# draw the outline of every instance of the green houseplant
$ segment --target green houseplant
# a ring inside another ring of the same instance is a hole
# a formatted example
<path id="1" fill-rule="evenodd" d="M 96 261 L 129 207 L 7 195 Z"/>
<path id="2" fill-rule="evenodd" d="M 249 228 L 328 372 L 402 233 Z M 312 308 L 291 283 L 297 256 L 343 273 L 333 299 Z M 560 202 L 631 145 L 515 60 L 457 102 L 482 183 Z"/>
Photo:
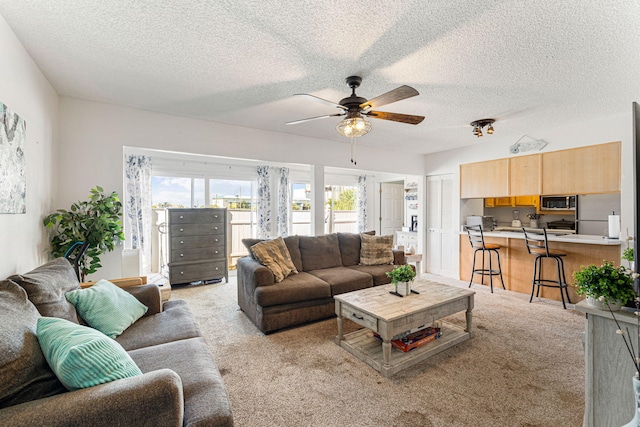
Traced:
<path id="1" fill-rule="evenodd" d="M 79 261 L 81 280 L 88 274 L 95 273 L 100 266 L 100 255 L 115 248 L 115 244 L 125 240 L 120 219 L 122 204 L 116 192 L 105 194 L 101 186 L 92 187 L 88 200 L 75 202 L 71 205 L 69 210 L 60 209 L 44 218 L 43 222 L 44 226 L 51 230 L 51 252 L 54 257 L 63 257 L 76 242 L 84 242 L 89 243 L 86 251 Z"/>
<path id="2" fill-rule="evenodd" d="M 615 267 L 612 262 L 605 260 L 602 266 L 591 265 L 582 267 L 573 273 L 574 283 L 577 295 L 585 295 L 588 299 L 589 303 L 596 306 L 600 306 L 595 301 L 606 304 L 603 308 L 607 309 L 607 305 L 613 309 L 619 309 L 620 306 L 635 298 L 633 283 L 631 272 L 624 267 Z"/>
<path id="3" fill-rule="evenodd" d="M 416 274 L 412 266 L 408 264 L 398 266 L 394 266 L 393 270 L 385 273 L 387 277 L 391 278 L 391 283 L 396 286 L 396 293 L 405 296 L 410 294 L 411 286 L 411 282 L 415 279 Z"/>

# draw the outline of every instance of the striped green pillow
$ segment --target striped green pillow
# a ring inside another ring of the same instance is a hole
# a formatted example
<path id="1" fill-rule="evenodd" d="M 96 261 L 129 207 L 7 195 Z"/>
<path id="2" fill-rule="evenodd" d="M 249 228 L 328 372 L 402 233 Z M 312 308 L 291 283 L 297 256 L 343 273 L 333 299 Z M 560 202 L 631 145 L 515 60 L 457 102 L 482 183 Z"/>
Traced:
<path id="1" fill-rule="evenodd" d="M 89 325 L 111 338 L 115 338 L 147 312 L 148 308 L 137 300 L 133 295 L 106 280 L 101 280 L 87 289 L 80 289 L 72 291 L 66 293 L 65 297 L 73 305 L 80 316 Z"/>
<path id="2" fill-rule="evenodd" d="M 142 373 L 135 363 L 123 348 L 117 342 L 98 331 L 60 318 L 40 317 L 37 322 L 37 337 L 47 362 L 62 384 L 69 390 L 75 390 L 109 382 L 119 379 L 141 375 Z"/>

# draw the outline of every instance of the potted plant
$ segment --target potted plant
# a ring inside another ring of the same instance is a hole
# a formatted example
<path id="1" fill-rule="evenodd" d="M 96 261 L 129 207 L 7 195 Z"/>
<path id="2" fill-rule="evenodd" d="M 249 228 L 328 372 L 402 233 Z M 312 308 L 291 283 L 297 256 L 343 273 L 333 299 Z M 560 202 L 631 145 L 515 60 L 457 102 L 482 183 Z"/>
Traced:
<path id="1" fill-rule="evenodd" d="M 612 262 L 605 260 L 602 266 L 599 267 L 593 264 L 587 266 L 583 266 L 578 270 L 573 273 L 574 284 L 577 295 L 585 295 L 589 304 L 602 309 L 619 310 L 622 305 L 635 298 L 633 286 L 633 280 L 631 272 L 624 267 L 615 267 Z"/>
<path id="2" fill-rule="evenodd" d="M 78 242 L 86 243 L 86 250 L 78 261 L 80 275 L 79 279 L 84 281 L 85 275 L 95 273 L 100 266 L 100 255 L 105 252 L 112 251 L 117 243 L 124 240 L 124 236 L 120 220 L 122 205 L 116 192 L 105 194 L 102 187 L 97 186 L 92 189 L 88 200 L 73 203 L 69 210 L 60 209 L 44 218 L 43 222 L 44 226 L 51 230 L 51 254 L 56 257 L 63 257 Z"/>
<path id="3" fill-rule="evenodd" d="M 408 296 L 411 292 L 411 284 L 415 278 L 416 274 L 412 266 L 408 264 L 398 266 L 394 266 L 393 270 L 389 272 L 386 272 L 386 276 L 391 279 L 391 283 L 395 285 L 397 293 L 403 296 Z"/>
<path id="4" fill-rule="evenodd" d="M 628 247 L 623 251 L 622 255 L 622 259 L 628 262 L 629 263 L 629 267 L 633 270 L 634 266 L 634 248 L 632 247 Z"/>

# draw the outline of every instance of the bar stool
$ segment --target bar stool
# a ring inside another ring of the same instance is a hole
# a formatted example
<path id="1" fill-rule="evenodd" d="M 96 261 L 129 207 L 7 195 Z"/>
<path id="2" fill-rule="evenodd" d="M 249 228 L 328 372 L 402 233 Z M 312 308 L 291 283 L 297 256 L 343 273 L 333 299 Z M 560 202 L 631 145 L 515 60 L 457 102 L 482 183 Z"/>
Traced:
<path id="1" fill-rule="evenodd" d="M 506 289 L 504 283 L 501 268 L 500 256 L 498 251 L 501 247 L 500 245 L 491 243 L 485 243 L 481 225 L 475 225 L 471 226 L 465 226 L 468 233 L 469 239 L 471 246 L 474 250 L 472 268 L 472 273 L 469 285 L 470 288 L 475 274 L 480 274 L 482 277 L 482 281 L 484 284 L 484 276 L 488 275 L 489 277 L 491 291 L 493 294 L 493 275 L 499 275 L 503 288 Z M 479 250 L 482 252 L 482 269 L 476 269 L 476 256 Z M 493 252 L 497 255 L 497 269 L 493 269 L 491 252 Z M 485 270 L 485 252 L 488 252 L 489 258 L 489 268 Z"/>
<path id="2" fill-rule="evenodd" d="M 546 229 L 542 228 L 543 234 L 527 232 L 523 226 L 522 228 L 524 233 L 525 241 L 529 254 L 535 255 L 534 264 L 534 269 L 532 281 L 532 289 L 530 299 L 531 303 L 537 285 L 536 297 L 539 297 L 540 287 L 543 286 L 559 288 L 563 306 L 566 310 L 565 297 L 566 293 L 567 302 L 571 303 L 568 291 L 564 267 L 564 263 L 562 257 L 568 255 L 563 252 L 549 249 L 547 234 Z M 546 279 L 542 279 L 542 258 L 550 258 L 555 260 L 556 264 L 558 277 L 557 281 Z"/>

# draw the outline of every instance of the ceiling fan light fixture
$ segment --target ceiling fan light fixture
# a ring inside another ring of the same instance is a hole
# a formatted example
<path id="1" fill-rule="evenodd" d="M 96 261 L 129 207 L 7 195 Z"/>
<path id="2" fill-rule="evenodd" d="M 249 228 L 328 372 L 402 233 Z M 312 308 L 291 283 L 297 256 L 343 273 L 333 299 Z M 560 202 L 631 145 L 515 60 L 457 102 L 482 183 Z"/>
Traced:
<path id="1" fill-rule="evenodd" d="M 494 132 L 493 124 L 495 121 L 495 119 L 482 119 L 471 122 L 470 124 L 473 128 L 473 134 L 478 137 L 483 137 L 482 128 L 487 127 L 487 134 L 493 134 Z"/>
<path id="2" fill-rule="evenodd" d="M 356 116 L 351 116 L 344 119 L 337 124 L 336 129 L 343 136 L 351 138 L 355 138 L 363 136 L 367 134 L 371 129 L 371 123 L 359 115 L 354 115 Z"/>

